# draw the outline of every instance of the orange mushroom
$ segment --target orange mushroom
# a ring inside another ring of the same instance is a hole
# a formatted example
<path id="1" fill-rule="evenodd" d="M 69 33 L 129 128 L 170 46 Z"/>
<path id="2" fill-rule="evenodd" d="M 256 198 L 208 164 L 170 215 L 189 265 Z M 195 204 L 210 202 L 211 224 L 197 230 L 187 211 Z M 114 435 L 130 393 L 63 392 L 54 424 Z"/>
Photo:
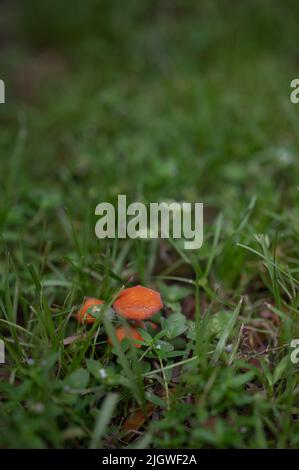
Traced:
<path id="1" fill-rule="evenodd" d="M 99 299 L 93 298 L 88 298 L 83 304 L 79 311 L 77 312 L 76 316 L 77 320 L 81 323 L 88 324 L 93 324 L 96 320 L 96 318 L 91 314 L 99 312 L 99 305 L 105 304 L 104 303 L 104 301 Z"/>
<path id="2" fill-rule="evenodd" d="M 130 320 L 143 320 L 149 318 L 160 310 L 163 306 L 160 294 L 153 290 L 139 285 L 134 287 L 128 288 L 123 290 L 113 305 L 114 310 L 120 315 Z"/>
<path id="3" fill-rule="evenodd" d="M 115 331 L 116 337 L 119 342 L 122 342 L 124 339 L 129 338 L 133 340 L 143 341 L 143 339 L 141 335 L 135 327 L 123 326 L 119 326 Z M 141 348 L 142 345 L 138 343 L 134 343 L 134 347 L 139 348 Z M 112 347 L 113 344 L 111 339 L 109 337 L 108 342 Z"/>

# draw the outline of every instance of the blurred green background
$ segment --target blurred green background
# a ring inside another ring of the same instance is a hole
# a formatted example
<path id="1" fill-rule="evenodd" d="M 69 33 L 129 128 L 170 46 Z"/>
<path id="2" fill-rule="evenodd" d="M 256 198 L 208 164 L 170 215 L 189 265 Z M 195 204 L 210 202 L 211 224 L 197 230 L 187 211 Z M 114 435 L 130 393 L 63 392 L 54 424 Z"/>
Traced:
<path id="1" fill-rule="evenodd" d="M 1 2 L 1 75 L 7 85 L 7 104 L 1 107 L 1 149 L 2 177 L 12 170 L 11 158 L 18 133 L 23 130 L 21 157 L 16 175 L 10 177 L 16 198 L 33 198 L 34 203 L 41 202 L 33 194 L 48 192 L 78 210 L 82 199 L 106 199 L 122 192 L 151 199 L 159 197 L 194 200 L 204 196 L 221 205 L 240 195 L 245 196 L 261 187 L 278 193 L 291 177 L 285 169 L 296 160 L 297 131 L 296 108 L 289 103 L 289 83 L 297 74 L 298 48 L 297 5 L 295 1 L 277 2 L 268 0 L 251 2 L 171 0 L 131 0 L 125 4 L 121 1 L 89 0 L 82 2 L 28 0 L 24 2 Z"/>
<path id="2" fill-rule="evenodd" d="M 264 210 L 280 212 L 297 204 L 298 153 L 298 110 L 289 102 L 290 81 L 297 76 L 298 54 L 297 2 L 291 0 L 279 2 L 269 0 L 248 2 L 175 0 L 131 0 L 124 5 L 123 1 L 89 0 L 79 2 L 29 0 L 25 2 L 1 1 L 1 76 L 6 82 L 6 104 L 0 107 L 1 206 L 0 219 L 2 234 L 8 243 L 22 235 L 34 252 L 46 238 L 58 251 L 52 253 L 55 259 L 65 253 L 66 238 L 61 232 L 61 208 L 66 208 L 81 237 L 85 226 L 88 246 L 95 244 L 93 212 L 97 202 L 113 200 L 120 194 L 127 194 L 133 200 L 154 201 L 168 199 L 205 202 L 207 222 L 218 212 L 224 211 L 229 225 L 234 224 L 253 196 L 257 196 L 259 212 L 253 222 L 257 231 L 268 229 L 272 222 L 264 216 Z"/>
<path id="3" fill-rule="evenodd" d="M 25 2 L 1 1 L 1 78 L 6 82 L 6 104 L 0 107 L 0 150 L 1 168 L 0 228 L 6 248 L 17 251 L 21 267 L 35 259 L 39 264 L 42 249 L 48 242 L 51 262 L 60 268 L 63 255 L 72 254 L 73 244 L 70 222 L 74 227 L 87 257 L 98 252 L 98 242 L 94 234 L 94 208 L 99 202 L 116 200 L 118 194 L 127 194 L 130 200 L 149 201 L 172 200 L 205 203 L 206 242 L 210 235 L 210 223 L 221 210 L 226 220 L 222 235 L 229 234 L 242 218 L 254 197 L 257 201 L 250 228 L 238 241 L 247 242 L 254 232 L 276 233 L 281 221 L 294 223 L 298 200 L 298 109 L 290 101 L 290 81 L 297 76 L 299 33 L 296 20 L 298 9 L 296 1 L 277 2 L 269 0 L 248 2 L 175 0 L 131 0 L 124 5 L 123 1 L 89 0 L 79 2 L 29 0 Z M 238 282 L 241 276 L 243 255 L 233 247 L 230 240 L 226 259 L 238 264 L 235 271 L 222 262 L 216 274 L 229 285 Z M 18 250 L 20 238 L 26 246 L 21 255 Z M 285 224 L 283 238 L 287 239 L 289 227 Z M 297 244 L 291 247 L 297 254 Z"/>

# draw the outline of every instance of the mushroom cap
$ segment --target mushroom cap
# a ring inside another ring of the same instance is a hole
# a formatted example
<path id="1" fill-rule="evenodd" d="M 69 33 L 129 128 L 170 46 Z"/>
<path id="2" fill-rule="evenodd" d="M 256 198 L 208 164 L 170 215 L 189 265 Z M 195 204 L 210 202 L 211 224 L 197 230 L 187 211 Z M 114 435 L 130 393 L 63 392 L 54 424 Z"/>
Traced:
<path id="1" fill-rule="evenodd" d="M 141 335 L 135 327 L 123 326 L 119 326 L 115 331 L 116 337 L 119 342 L 120 342 L 127 338 L 131 338 L 133 340 L 143 341 L 143 339 Z M 142 345 L 138 343 L 133 343 L 134 347 L 139 348 L 141 348 Z M 113 344 L 111 339 L 109 337 L 108 342 L 112 347 Z"/>
<path id="2" fill-rule="evenodd" d="M 100 299 L 94 298 L 88 298 L 83 304 L 78 312 L 77 311 L 76 317 L 79 322 L 85 324 L 93 324 L 96 320 L 96 318 L 87 311 L 91 309 L 94 313 L 97 311 L 97 306 L 100 305 L 104 304 L 104 301 Z"/>
<path id="3" fill-rule="evenodd" d="M 149 318 L 160 310 L 163 306 L 160 294 L 152 289 L 139 285 L 134 287 L 128 288 L 123 290 L 113 305 L 114 310 L 120 315 L 131 320 L 143 320 Z"/>

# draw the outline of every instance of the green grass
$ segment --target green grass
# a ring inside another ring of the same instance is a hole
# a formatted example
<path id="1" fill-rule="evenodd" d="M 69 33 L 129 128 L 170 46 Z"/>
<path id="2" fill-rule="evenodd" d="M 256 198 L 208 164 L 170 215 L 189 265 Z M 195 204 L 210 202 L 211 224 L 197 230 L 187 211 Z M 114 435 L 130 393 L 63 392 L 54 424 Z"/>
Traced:
<path id="1" fill-rule="evenodd" d="M 70 7 L 68 2 L 28 0 L 24 6 L 4 1 L 0 18 L 1 34 L 1 77 L 6 83 L 6 105 L 0 105 L 0 244 L 0 335 L 5 341 L 8 362 L 0 367 L 0 447 L 100 448 L 130 447 L 201 448 L 299 448 L 299 425 L 298 368 L 290 362 L 290 341 L 299 337 L 298 308 L 299 214 L 298 167 L 299 133 L 298 109 L 289 102 L 290 81 L 298 76 L 296 1 L 243 2 L 131 0 L 124 11 L 123 2 L 87 0 Z M 96 204 L 105 201 L 116 202 L 118 194 L 127 194 L 130 201 L 182 200 L 205 203 L 204 247 L 195 252 L 183 251 L 179 243 L 134 240 L 99 242 L 94 233 Z M 143 348 L 135 349 L 127 342 L 111 347 L 106 342 L 120 319 L 104 310 L 92 327 L 79 326 L 74 316 L 86 295 L 103 298 L 109 306 L 121 288 L 139 283 L 160 290 L 165 307 L 155 318 L 159 331 L 145 330 Z M 67 346 L 64 339 L 79 336 Z"/>

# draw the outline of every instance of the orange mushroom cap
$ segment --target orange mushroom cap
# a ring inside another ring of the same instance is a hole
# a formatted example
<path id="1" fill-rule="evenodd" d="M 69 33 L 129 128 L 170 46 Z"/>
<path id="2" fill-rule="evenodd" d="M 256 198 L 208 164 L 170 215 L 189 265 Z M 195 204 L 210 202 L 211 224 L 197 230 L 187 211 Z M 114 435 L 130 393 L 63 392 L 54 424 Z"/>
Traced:
<path id="1" fill-rule="evenodd" d="M 116 337 L 119 342 L 120 342 L 127 338 L 131 338 L 133 340 L 143 341 L 143 339 L 141 335 L 135 327 L 123 326 L 119 326 L 115 331 Z M 139 348 L 141 348 L 142 345 L 138 343 L 134 343 L 134 347 Z M 113 344 L 111 339 L 109 337 L 108 342 L 112 347 Z"/>
<path id="2" fill-rule="evenodd" d="M 79 311 L 77 312 L 76 317 L 79 322 L 86 324 L 93 324 L 96 320 L 96 319 L 92 314 L 87 312 L 93 311 L 91 312 L 95 313 L 98 311 L 98 307 L 96 306 L 104 304 L 104 301 L 99 299 L 93 298 L 88 298 L 83 304 Z"/>
<path id="3" fill-rule="evenodd" d="M 153 290 L 139 285 L 137 286 L 125 289 L 121 292 L 118 298 L 113 305 L 114 310 L 120 315 L 128 319 L 133 320 L 142 320 L 146 319 L 150 317 L 160 310 L 163 306 L 160 294 Z"/>

